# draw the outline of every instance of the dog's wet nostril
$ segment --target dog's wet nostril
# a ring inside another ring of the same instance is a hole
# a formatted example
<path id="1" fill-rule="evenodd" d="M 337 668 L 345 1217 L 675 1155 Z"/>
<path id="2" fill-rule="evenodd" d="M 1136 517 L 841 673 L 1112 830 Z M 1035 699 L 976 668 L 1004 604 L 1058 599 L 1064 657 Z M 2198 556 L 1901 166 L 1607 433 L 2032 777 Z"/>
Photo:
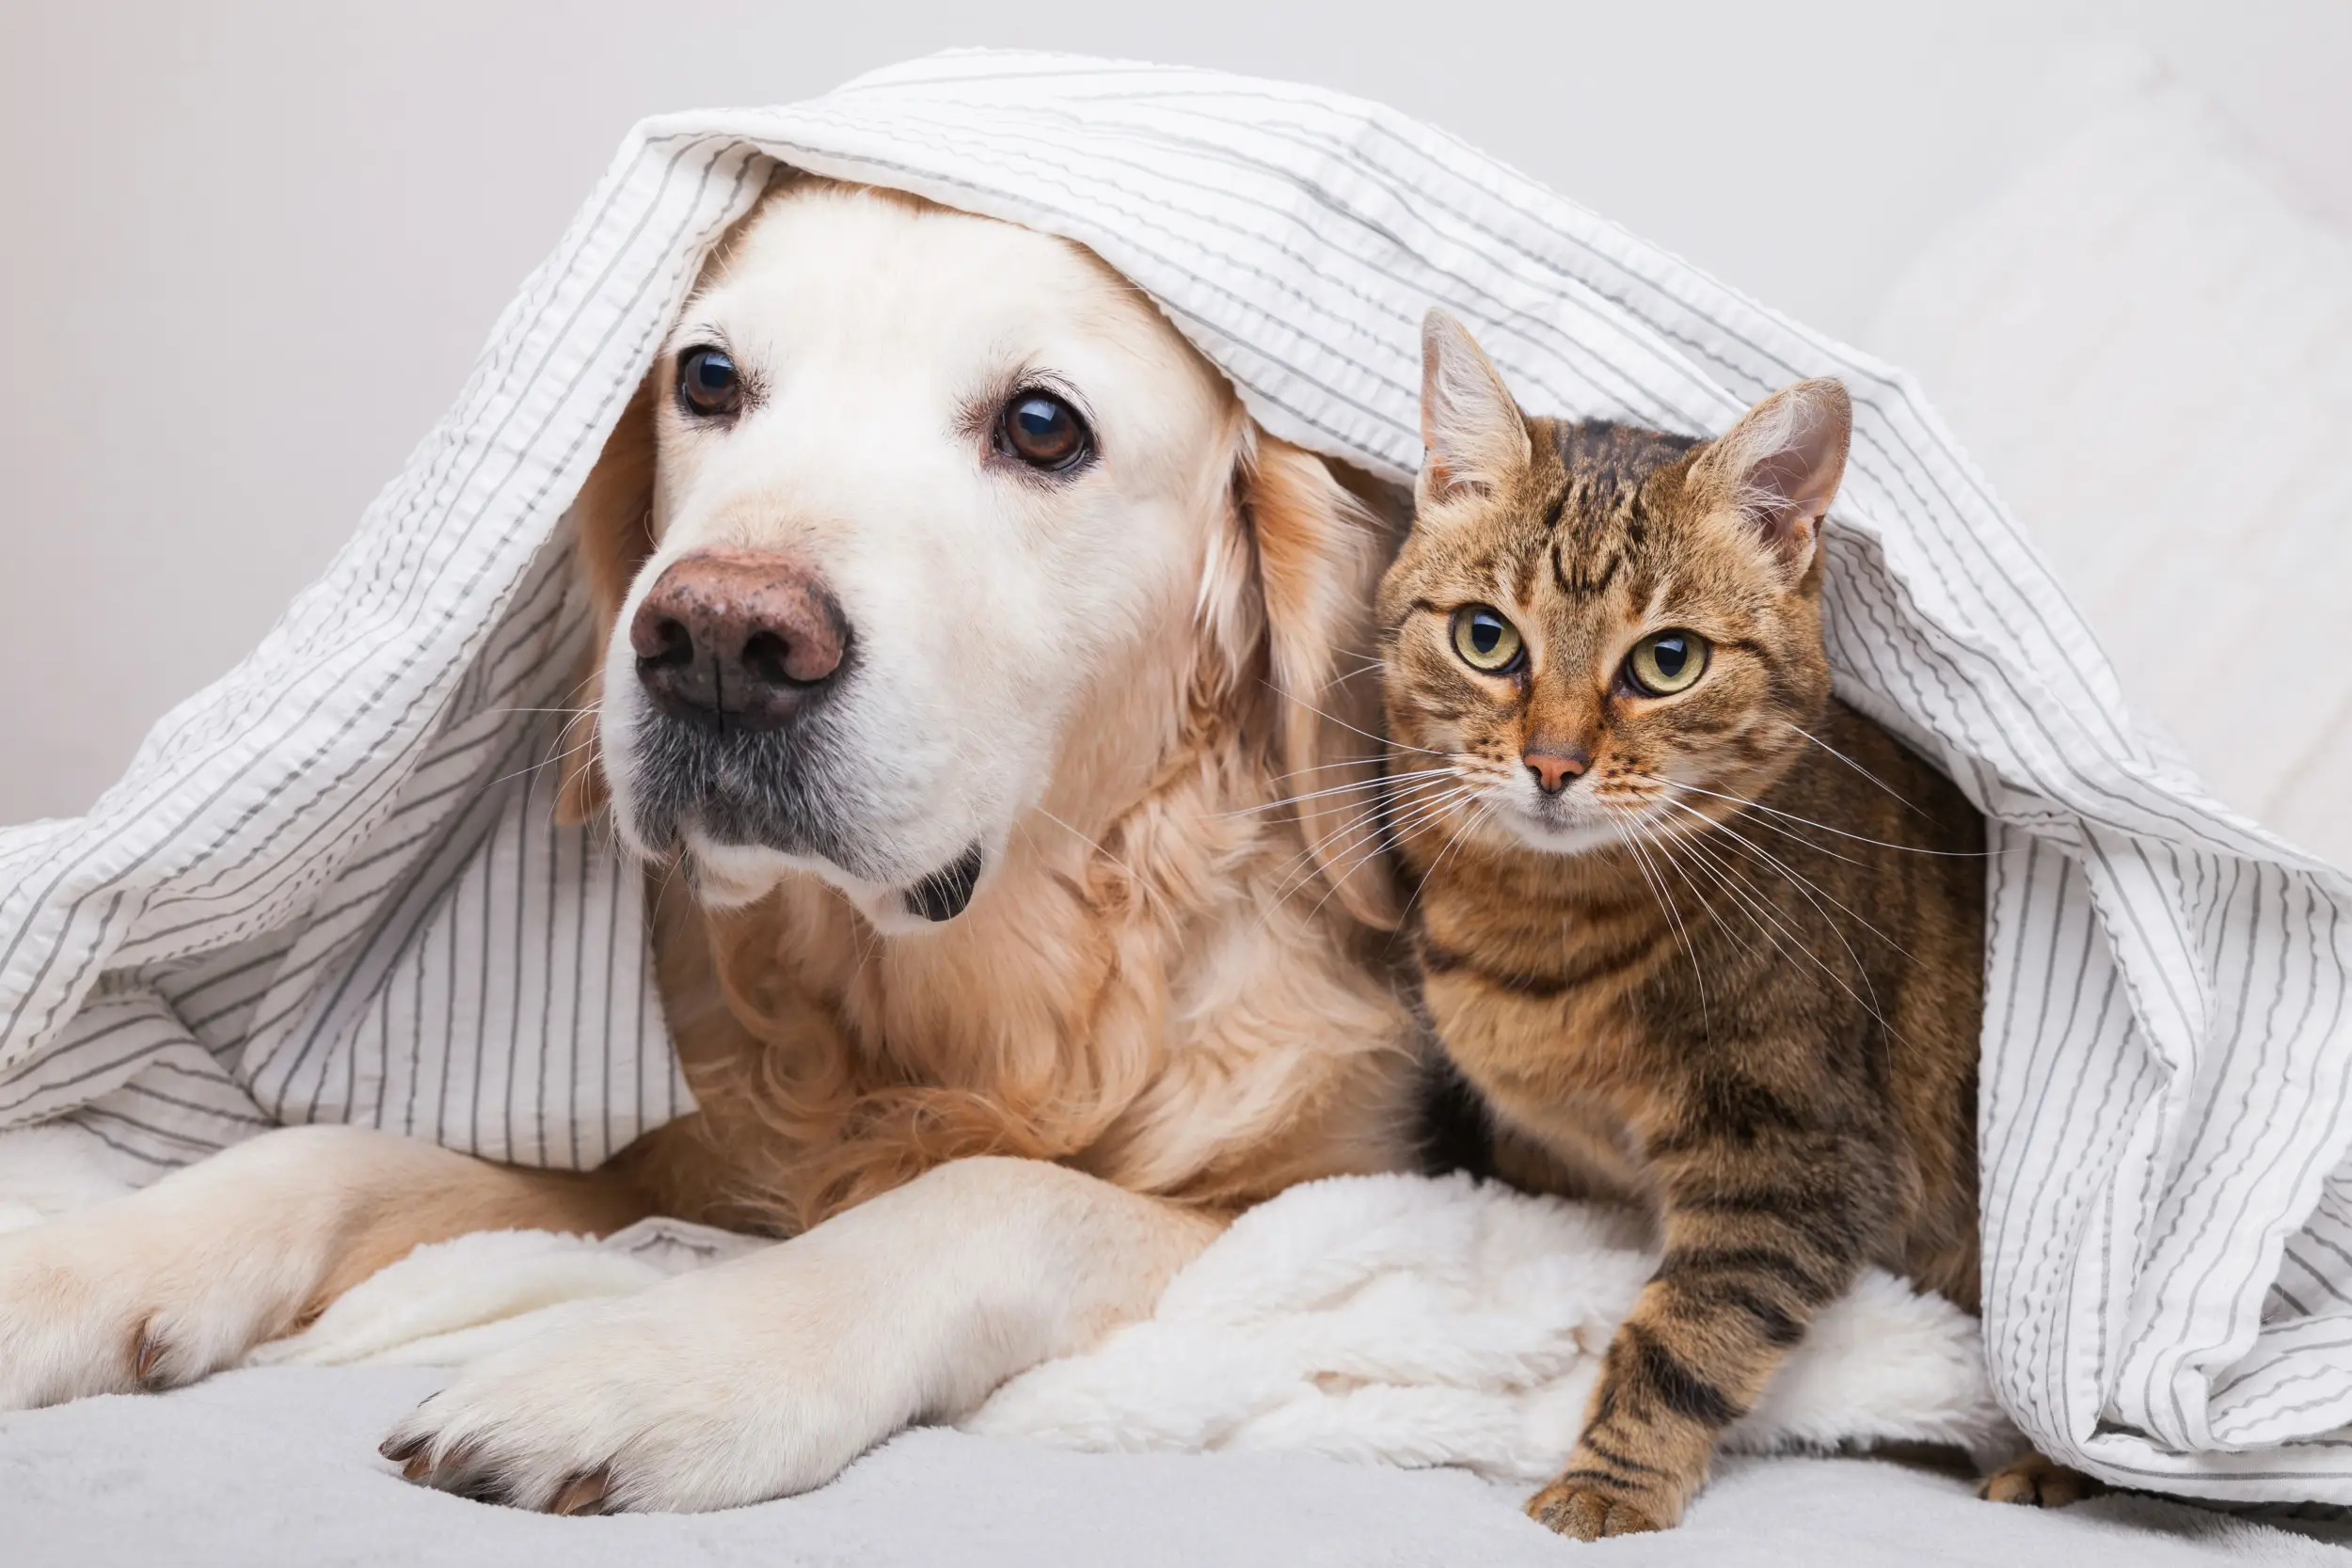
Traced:
<path id="1" fill-rule="evenodd" d="M 771 685 L 800 684 L 788 670 L 790 649 L 782 637 L 771 632 L 762 631 L 754 635 L 744 644 L 740 657 L 745 670 L 756 680 Z"/>
<path id="2" fill-rule="evenodd" d="M 649 634 L 638 641 L 637 652 L 641 668 L 675 668 L 691 663 L 695 656 L 692 638 L 687 626 L 677 620 L 663 618 L 649 628 Z"/>

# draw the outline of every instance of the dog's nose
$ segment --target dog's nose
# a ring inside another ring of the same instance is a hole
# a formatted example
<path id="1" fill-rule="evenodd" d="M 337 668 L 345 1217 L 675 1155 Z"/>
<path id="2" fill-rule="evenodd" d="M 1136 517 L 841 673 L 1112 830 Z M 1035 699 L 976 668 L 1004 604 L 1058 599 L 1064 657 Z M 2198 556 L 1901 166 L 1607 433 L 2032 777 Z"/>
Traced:
<path id="1" fill-rule="evenodd" d="M 1590 767 L 1590 755 L 1581 750 L 1571 749 L 1562 751 L 1531 749 L 1523 752 L 1522 761 L 1545 795 L 1557 795 Z"/>
<path id="2" fill-rule="evenodd" d="M 789 558 L 753 550 L 705 550 L 680 557 L 663 571 L 639 607 L 628 629 L 641 683 L 662 712 L 709 729 L 768 730 L 785 724 L 840 671 L 850 636 L 837 601 L 814 571 Z"/>

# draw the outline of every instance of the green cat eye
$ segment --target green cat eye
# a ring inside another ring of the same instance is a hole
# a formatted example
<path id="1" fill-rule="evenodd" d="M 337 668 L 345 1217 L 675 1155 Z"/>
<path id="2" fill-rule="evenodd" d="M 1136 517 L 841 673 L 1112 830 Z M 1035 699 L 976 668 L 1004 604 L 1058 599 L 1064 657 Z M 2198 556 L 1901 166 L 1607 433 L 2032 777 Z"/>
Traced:
<path id="1" fill-rule="evenodd" d="M 1625 671 L 1629 683 L 1643 694 L 1659 697 L 1669 696 L 1690 689 L 1702 675 L 1708 664 L 1708 646 L 1705 640 L 1689 631 L 1672 630 L 1649 635 L 1637 643 L 1626 659 Z"/>
<path id="2" fill-rule="evenodd" d="M 1470 605 L 1455 610 L 1452 624 L 1453 643 L 1458 656 L 1472 668 L 1488 674 L 1504 673 L 1518 663 L 1522 652 L 1522 640 L 1517 628 L 1500 612 L 1486 605 Z"/>

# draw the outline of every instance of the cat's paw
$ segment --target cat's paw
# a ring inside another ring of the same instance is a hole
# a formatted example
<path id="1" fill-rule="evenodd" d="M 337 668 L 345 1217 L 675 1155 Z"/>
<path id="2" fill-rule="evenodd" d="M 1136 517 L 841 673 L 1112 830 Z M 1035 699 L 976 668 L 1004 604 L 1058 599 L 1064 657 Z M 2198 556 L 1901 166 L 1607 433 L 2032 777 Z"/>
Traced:
<path id="1" fill-rule="evenodd" d="M 2105 1489 L 2096 1480 L 2033 1452 L 2014 1461 L 1983 1480 L 1977 1490 L 1979 1498 L 1998 1503 L 2046 1508 L 2065 1507 Z"/>
<path id="2" fill-rule="evenodd" d="M 1610 1536 L 1652 1532 L 1671 1528 L 1672 1521 L 1661 1521 L 1632 1500 L 1582 1481 L 1562 1479 L 1542 1489 L 1525 1505 L 1529 1516 L 1555 1532 L 1583 1542 Z"/>

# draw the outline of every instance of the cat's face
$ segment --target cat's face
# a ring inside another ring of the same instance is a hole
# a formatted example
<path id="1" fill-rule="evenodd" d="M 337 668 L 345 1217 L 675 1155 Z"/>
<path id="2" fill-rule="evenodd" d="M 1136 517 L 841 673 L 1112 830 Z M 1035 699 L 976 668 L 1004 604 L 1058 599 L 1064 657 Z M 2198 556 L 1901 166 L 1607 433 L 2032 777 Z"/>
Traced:
<path id="1" fill-rule="evenodd" d="M 1524 419 L 1497 373 L 1459 325 L 1434 312 L 1425 336 L 1424 461 L 1413 531 L 1380 589 L 1394 825 L 1405 833 L 1430 827 L 1510 834 L 1542 850 L 1571 854 L 1691 826 L 1764 790 L 1807 740 L 1830 691 L 1820 621 L 1819 527 L 1842 472 L 1851 413 L 1836 382 L 1807 382 L 1767 399 L 1723 436 L 1706 444 L 1624 426 Z"/>

